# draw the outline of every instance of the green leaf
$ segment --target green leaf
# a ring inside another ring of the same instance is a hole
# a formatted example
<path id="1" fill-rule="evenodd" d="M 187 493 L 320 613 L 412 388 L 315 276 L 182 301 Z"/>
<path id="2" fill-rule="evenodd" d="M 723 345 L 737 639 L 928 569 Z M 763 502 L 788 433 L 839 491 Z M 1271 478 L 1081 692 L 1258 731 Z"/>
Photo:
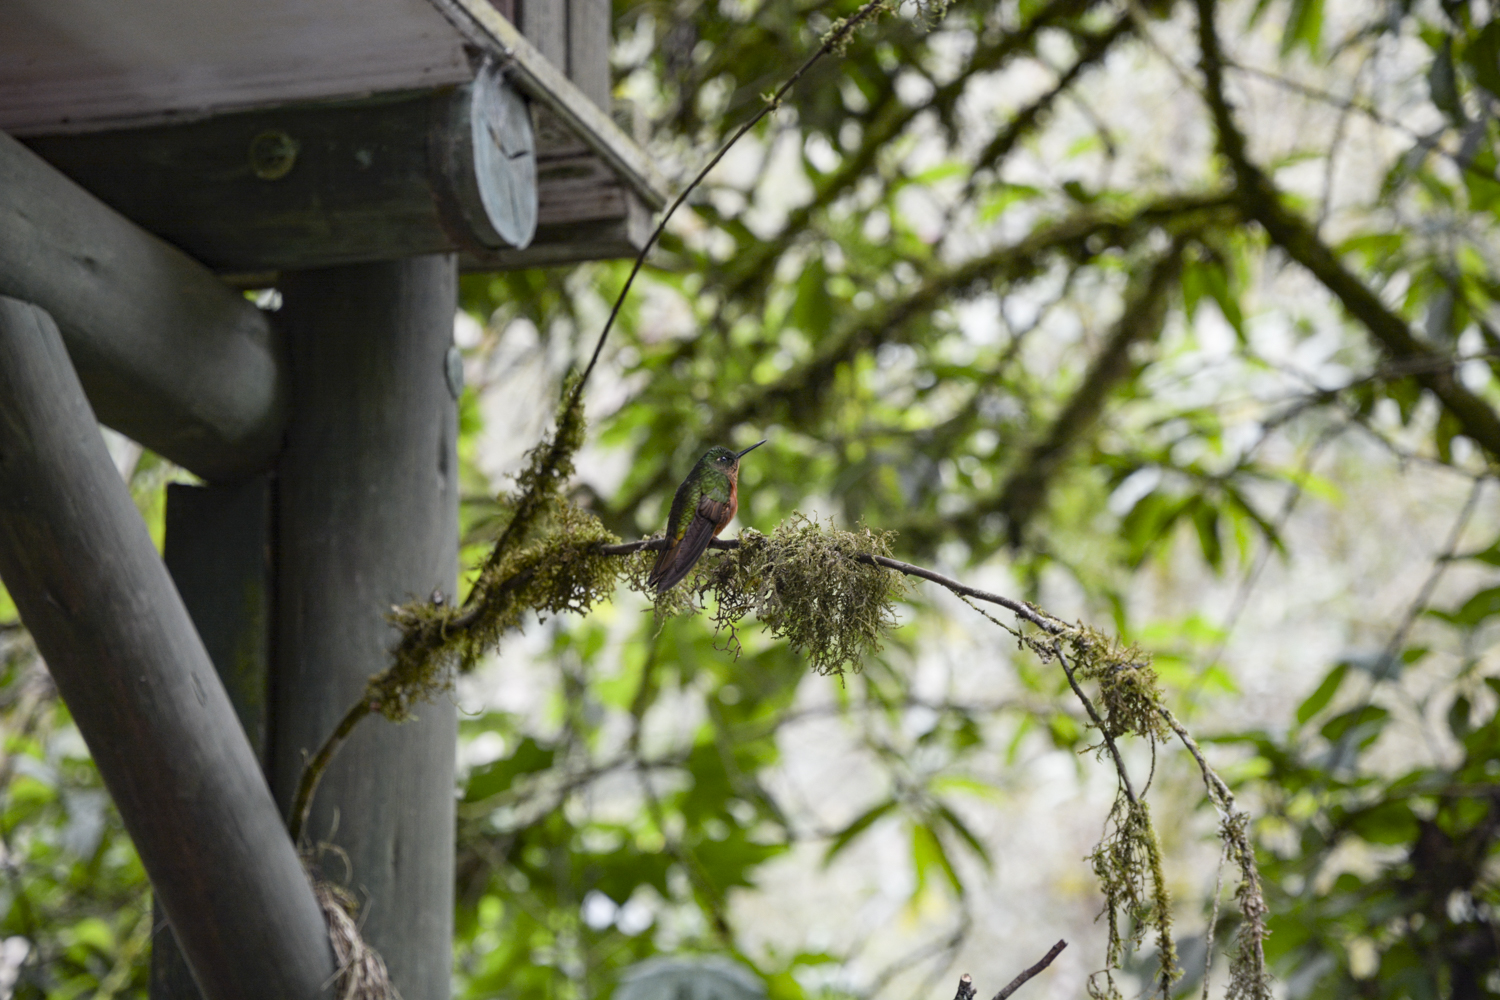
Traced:
<path id="1" fill-rule="evenodd" d="M 913 894 L 913 900 L 921 896 L 928 882 L 928 873 L 935 868 L 940 871 L 957 896 L 962 897 L 964 893 L 963 886 L 937 832 L 927 824 L 915 823 L 912 827 L 911 847 L 913 864 L 917 877 L 917 884 Z"/>
<path id="2" fill-rule="evenodd" d="M 944 804 L 938 803 L 936 809 L 937 813 L 947 824 L 969 847 L 981 860 L 987 869 L 992 869 L 992 860 L 986 847 L 951 808 Z"/>
<path id="3" fill-rule="evenodd" d="M 1319 686 L 1297 709 L 1296 718 L 1299 725 L 1303 725 L 1325 708 L 1333 698 L 1348 672 L 1348 664 L 1344 662 L 1337 665 L 1327 674 Z"/>
<path id="4" fill-rule="evenodd" d="M 1286 27 L 1282 36 L 1281 51 L 1282 56 L 1288 56 L 1299 47 L 1305 47 L 1309 56 L 1316 58 L 1321 50 L 1321 39 L 1324 16 L 1324 0 L 1291 0 Z"/>
<path id="5" fill-rule="evenodd" d="M 1367 704 L 1336 716 L 1323 726 L 1320 732 L 1323 737 L 1333 743 L 1353 741 L 1357 747 L 1364 748 L 1378 738 L 1390 716 L 1389 711 L 1379 706 Z"/>
<path id="6" fill-rule="evenodd" d="M 1205 562 L 1216 571 L 1223 569 L 1223 549 L 1219 531 L 1219 510 L 1205 499 L 1197 498 L 1192 506 L 1192 521 L 1198 536 Z"/>
<path id="7" fill-rule="evenodd" d="M 1453 702 L 1447 714 L 1447 719 L 1450 730 L 1457 739 L 1462 740 L 1472 731 L 1471 718 L 1472 706 L 1468 698 L 1460 694 Z"/>
<path id="8" fill-rule="evenodd" d="M 1369 843 L 1383 845 L 1395 845 L 1408 844 L 1415 840 L 1418 830 L 1416 819 L 1409 805 L 1403 801 L 1389 801 L 1360 812 L 1351 817 L 1350 828 L 1358 835 Z"/>
<path id="9" fill-rule="evenodd" d="M 822 257 L 814 257 L 804 268 L 796 283 L 796 295 L 790 318 L 792 325 L 811 337 L 819 337 L 827 331 L 832 323 L 834 309 L 833 300 L 828 291 L 828 273 Z"/>
<path id="10" fill-rule="evenodd" d="M 1445 37 L 1436 52 L 1428 74 L 1429 93 L 1434 104 L 1445 113 L 1454 125 L 1461 127 L 1467 123 L 1467 118 L 1462 107 L 1452 55 L 1452 37 Z"/>
<path id="11" fill-rule="evenodd" d="M 875 823 L 896 808 L 898 803 L 892 798 L 873 807 L 855 819 L 836 835 L 824 854 L 823 862 L 825 866 L 851 842 Z"/>
<path id="12" fill-rule="evenodd" d="M 1500 613 L 1500 587 L 1492 587 L 1473 594 L 1457 611 L 1438 615 L 1456 625 L 1467 627 L 1473 627 Z"/>
<path id="13" fill-rule="evenodd" d="M 1491 20 L 1467 46 L 1462 57 L 1463 62 L 1471 69 L 1477 82 L 1494 96 L 1500 97 L 1500 20 Z"/>
<path id="14" fill-rule="evenodd" d="M 545 770 L 552 766 L 555 754 L 552 749 L 543 747 L 529 736 L 520 743 L 515 753 L 510 756 L 473 769 L 470 773 L 464 799 L 469 802 L 479 801 L 509 789 L 518 776 Z"/>

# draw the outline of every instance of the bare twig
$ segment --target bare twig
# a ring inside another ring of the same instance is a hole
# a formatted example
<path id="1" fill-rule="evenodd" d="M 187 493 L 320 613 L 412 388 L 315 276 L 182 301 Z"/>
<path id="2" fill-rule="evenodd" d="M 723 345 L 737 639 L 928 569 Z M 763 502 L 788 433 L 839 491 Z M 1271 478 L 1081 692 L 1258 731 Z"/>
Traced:
<path id="1" fill-rule="evenodd" d="M 294 843 L 298 842 L 305 825 L 317 787 L 324 772 L 337 751 L 361 719 L 370 714 L 377 707 L 367 698 L 362 697 L 359 701 L 352 705 L 334 731 L 305 766 L 300 777 L 295 797 L 287 819 L 288 832 Z"/>
<path id="2" fill-rule="evenodd" d="M 1114 762 L 1121 784 L 1122 789 L 1132 806 L 1139 806 L 1140 802 L 1134 790 L 1119 749 L 1108 728 L 1096 708 L 1076 680 L 1073 668 L 1069 664 L 1062 651 L 1061 642 L 1054 640 L 1052 648 L 1060 663 L 1071 688 L 1084 707 L 1094 725 L 1098 730 Z"/>
<path id="3" fill-rule="evenodd" d="M 1039 961 L 1019 974 L 1005 987 L 996 994 L 993 1000 L 1006 1000 L 1022 986 L 1049 966 L 1067 946 L 1067 941 L 1059 940 Z"/>
<path id="4" fill-rule="evenodd" d="M 738 141 L 766 116 L 779 108 L 785 96 L 816 62 L 827 54 L 841 48 L 857 28 L 890 6 L 892 0 L 868 0 L 854 15 L 835 24 L 823 39 L 822 43 L 780 87 L 766 99 L 765 105 L 730 137 L 675 198 L 638 254 L 600 334 L 584 372 L 575 389 L 574 405 L 581 398 L 585 386 L 601 354 L 603 347 L 633 283 L 650 251 L 654 247 L 675 212 Z"/>
<path id="5" fill-rule="evenodd" d="M 972 982 L 972 978 L 968 973 L 964 973 L 960 978 L 955 997 L 955 1000 L 973 1000 L 976 995 L 976 990 Z"/>

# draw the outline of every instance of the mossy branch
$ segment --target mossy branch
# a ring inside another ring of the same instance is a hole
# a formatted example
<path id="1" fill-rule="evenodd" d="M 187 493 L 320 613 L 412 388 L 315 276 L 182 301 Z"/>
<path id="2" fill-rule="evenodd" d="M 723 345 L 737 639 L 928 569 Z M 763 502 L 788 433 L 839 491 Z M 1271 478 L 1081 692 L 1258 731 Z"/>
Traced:
<path id="1" fill-rule="evenodd" d="M 655 599 L 658 617 L 708 608 L 710 619 L 737 653 L 741 624 L 752 614 L 776 637 L 784 639 L 820 674 L 855 672 L 895 625 L 896 603 L 906 591 L 905 577 L 932 581 L 967 601 L 1002 607 L 1039 631 L 1030 634 L 1005 626 L 1042 659 L 1059 662 L 1121 784 L 1104 838 L 1090 857 L 1104 894 L 1109 936 L 1105 967 L 1090 983 L 1091 996 L 1118 997 L 1113 974 L 1150 931 L 1158 953 L 1157 989 L 1166 997 L 1181 974 L 1172 937 L 1172 915 L 1161 851 L 1146 802 L 1130 778 L 1119 741 L 1132 735 L 1154 744 L 1178 736 L 1201 768 L 1210 799 L 1221 814 L 1219 834 L 1240 872 L 1241 932 L 1231 963 L 1230 1000 L 1262 1000 L 1269 995 L 1262 948 L 1266 912 L 1245 816 L 1185 728 L 1165 706 L 1147 655 L 1087 626 L 1067 623 L 1032 604 L 977 588 L 889 555 L 891 535 L 869 529 L 841 530 L 795 514 L 769 535 L 747 529 L 738 539 L 717 540 L 686 582 L 658 596 L 647 582 L 652 553 L 666 544 L 659 538 L 623 543 L 562 495 L 560 479 L 536 480 L 546 468 L 552 442 L 541 443 L 521 479 L 539 494 L 530 526 L 502 533 L 511 540 L 509 551 L 488 561 L 463 609 L 420 602 L 392 611 L 402 634 L 392 666 L 371 679 L 361 703 L 355 705 L 304 776 L 293 814 L 300 832 L 320 770 L 360 718 L 377 712 L 395 721 L 407 718 L 414 702 L 435 696 L 531 613 L 586 612 L 623 585 Z"/>

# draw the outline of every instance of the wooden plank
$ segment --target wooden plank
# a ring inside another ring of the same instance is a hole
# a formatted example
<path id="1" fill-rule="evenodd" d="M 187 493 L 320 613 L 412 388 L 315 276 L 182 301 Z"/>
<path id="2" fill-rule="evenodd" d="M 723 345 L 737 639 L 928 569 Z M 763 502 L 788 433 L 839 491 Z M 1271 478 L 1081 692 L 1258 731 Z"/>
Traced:
<path id="1" fill-rule="evenodd" d="M 15 134 L 72 130 L 205 116 L 223 111 L 350 95 L 426 88 L 468 82 L 473 76 L 463 37 L 428 0 L 133 0 L 124 8 L 115 0 L 6 0 L 0 40 L 0 128 Z"/>
<path id="2" fill-rule="evenodd" d="M 167 486 L 165 565 L 213 664 L 261 768 L 266 766 L 268 712 L 271 575 L 271 485 L 268 475 L 257 475 L 239 483 L 205 486 L 174 483 Z M 150 1000 L 200 1000 L 201 994 L 161 907 L 156 900 L 149 980 Z"/>
<path id="3" fill-rule="evenodd" d="M 33 150 L 130 219 L 215 268 L 227 272 L 304 269 L 448 251 L 524 247 L 535 233 L 537 214 L 535 144 L 524 103 L 492 67 L 471 85 L 349 102 L 322 102 L 220 116 L 200 122 L 70 135 L 36 136 L 26 140 Z"/>
<path id="4" fill-rule="evenodd" d="M 315 997 L 335 971 L 326 925 L 252 751 L 181 600 L 111 459 L 56 326 L 42 309 L 0 296 L 0 577 L 15 602 L 90 750 L 202 989 L 210 1000 Z"/>
<path id="5" fill-rule="evenodd" d="M 207 479 L 234 479 L 265 467 L 278 449 L 285 416 L 285 398 L 278 344 L 264 315 L 200 264 L 117 214 L 8 136 L 0 136 L 0 294 L 37 303 L 54 317 L 99 420 Z"/>
<path id="6" fill-rule="evenodd" d="M 277 597 L 273 688 L 272 783 L 283 809 L 289 805 L 307 756 L 317 750 L 374 673 L 386 667 L 395 632 L 385 618 L 391 605 L 441 592 L 450 600 L 456 591 L 458 523 L 456 396 L 447 377 L 457 290 L 453 257 L 435 256 L 399 262 L 334 268 L 284 275 L 280 313 L 292 350 L 293 418 L 277 473 Z M 360 918 L 365 938 L 380 952 L 405 1000 L 447 1000 L 450 983 L 453 894 L 455 708 L 448 699 L 417 706 L 418 719 L 398 726 L 374 716 L 357 727 L 322 779 L 306 831 L 313 841 L 330 840 L 346 853 L 352 875 L 330 854 L 326 875 L 349 883 L 363 903 Z"/>
<path id="7" fill-rule="evenodd" d="M 608 211 L 599 215 L 574 215 L 577 205 L 559 204 L 555 216 L 549 214 L 543 205 L 543 219 L 533 244 L 525 250 L 504 250 L 460 256 L 460 268 L 465 271 L 517 270 L 535 267 L 552 267 L 592 260 L 634 257 L 644 245 L 652 226 L 651 216 L 631 193 L 615 188 L 619 202 L 607 202 Z"/>
<path id="8" fill-rule="evenodd" d="M 518 0 L 517 18 L 514 22 L 521 32 L 543 57 L 559 68 L 566 68 L 568 55 L 568 23 L 567 0 Z"/>
<path id="9" fill-rule="evenodd" d="M 610 59 L 612 32 L 612 0 L 566 0 L 568 13 L 568 76 L 583 93 L 600 108 L 608 113 L 613 109 Z"/>
<path id="10" fill-rule="evenodd" d="M 371 256 L 391 257 L 406 249 L 450 249 L 452 225 L 439 225 L 431 189 L 414 177 L 430 163 L 413 145 L 423 120 L 434 121 L 433 95 L 408 95 L 365 102 L 225 116 L 211 122 L 69 136 L 34 137 L 29 142 L 56 165 L 150 229 L 215 264 L 246 287 L 274 285 L 279 269 L 352 262 Z M 463 268 L 517 269 L 635 255 L 650 231 L 649 212 L 613 171 L 550 113 L 539 109 L 536 130 L 537 229 L 526 249 L 484 247 L 471 237 L 463 249 Z M 251 138 L 280 125 L 310 153 L 298 154 L 307 173 L 268 184 L 249 175 L 241 160 Z M 360 149 L 379 150 L 380 169 L 347 170 Z M 363 146 L 351 139 L 356 134 L 374 138 Z"/>

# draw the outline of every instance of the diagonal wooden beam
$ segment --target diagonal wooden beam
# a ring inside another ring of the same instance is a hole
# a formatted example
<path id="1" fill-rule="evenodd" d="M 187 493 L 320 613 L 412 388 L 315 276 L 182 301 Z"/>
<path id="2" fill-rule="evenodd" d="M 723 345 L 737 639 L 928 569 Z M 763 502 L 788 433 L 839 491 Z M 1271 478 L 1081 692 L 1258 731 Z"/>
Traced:
<path id="1" fill-rule="evenodd" d="M 285 379 L 278 344 L 264 315 L 197 261 L 130 222 L 7 135 L 0 133 L 0 294 L 35 303 L 49 313 L 57 325 L 98 419 L 208 480 L 232 480 L 267 467 L 278 450 L 286 415 Z"/>
<path id="2" fill-rule="evenodd" d="M 219 679 L 108 452 L 55 324 L 45 312 L 27 303 L 0 296 L 0 574 L 93 755 L 207 1000 L 305 1000 L 322 995 L 335 970 L 326 924 L 257 762 Z"/>

